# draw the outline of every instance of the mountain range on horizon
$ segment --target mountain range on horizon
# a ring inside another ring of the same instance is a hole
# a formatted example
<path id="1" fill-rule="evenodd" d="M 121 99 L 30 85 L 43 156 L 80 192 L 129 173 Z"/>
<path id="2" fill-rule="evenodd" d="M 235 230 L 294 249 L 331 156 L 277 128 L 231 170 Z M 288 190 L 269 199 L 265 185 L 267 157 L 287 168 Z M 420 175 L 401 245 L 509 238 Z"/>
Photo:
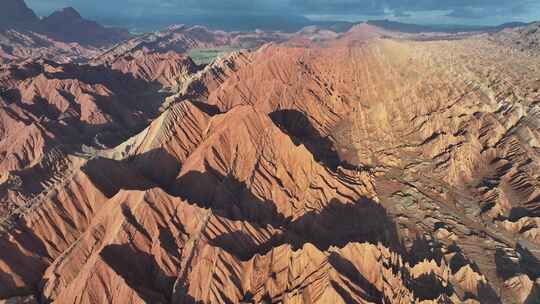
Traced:
<path id="1" fill-rule="evenodd" d="M 93 21 L 86 20 L 74 9 L 70 7 L 64 8 L 55 12 L 48 16 L 40 18 L 25 4 L 24 0 L 4 0 L 2 3 L 2 9 L 0 12 L 0 29 L 28 30 L 44 34 L 56 40 L 64 42 L 76 42 L 83 45 L 96 46 L 110 45 L 128 38 L 129 34 L 126 30 L 122 30 L 118 28 L 107 28 Z"/>
<path id="2" fill-rule="evenodd" d="M 368 22 L 386 29 L 413 33 L 424 32 L 456 32 L 495 31 L 508 27 L 516 27 L 526 25 L 522 22 L 511 22 L 494 26 L 454 25 L 419 25 L 387 20 L 360 20 L 356 22 L 340 21 L 315 21 L 301 15 L 290 15 L 286 14 L 276 15 L 253 15 L 247 14 L 241 15 L 229 14 L 198 14 L 171 16 L 142 16 L 130 18 L 119 16 L 113 18 L 97 17 L 102 23 L 115 26 L 108 29 L 94 22 L 85 19 L 72 7 L 64 8 L 54 12 L 49 16 L 40 18 L 25 4 L 24 0 L 5 0 L 4 7 L 0 28 L 7 25 L 18 28 L 39 30 L 67 41 L 72 42 L 86 32 L 87 36 L 94 36 L 93 41 L 80 41 L 86 44 L 96 44 L 115 42 L 126 38 L 126 32 L 119 29 L 124 28 L 131 31 L 144 32 L 160 30 L 174 24 L 203 25 L 211 29 L 217 29 L 229 31 L 252 31 L 257 29 L 268 31 L 296 32 L 307 26 L 317 26 L 338 32 L 345 32 L 353 26 L 364 22 Z M 64 19 L 63 28 L 60 28 L 58 19 Z"/>
<path id="3" fill-rule="evenodd" d="M 83 62 L 122 41 L 128 41 L 132 38 L 142 40 L 153 35 L 152 33 L 143 33 L 133 34 L 119 27 L 111 27 L 103 26 L 96 22 L 85 19 L 74 8 L 70 7 L 58 10 L 48 16 L 40 18 L 25 4 L 24 0 L 6 0 L 2 3 L 5 9 L 0 12 L 0 60 L 31 57 L 46 57 L 60 62 L 71 61 Z M 275 16 L 255 17 L 231 15 L 220 21 L 207 16 L 191 16 L 187 18 L 164 20 L 164 23 L 154 24 L 155 33 L 166 32 L 170 24 L 177 24 L 180 20 L 188 27 L 204 26 L 211 37 L 210 32 L 223 30 L 233 33 L 247 33 L 246 37 L 257 30 L 267 36 L 260 41 L 266 41 L 274 39 L 280 41 L 290 36 L 299 35 L 306 29 L 317 28 L 322 32 L 333 33 L 337 35 L 343 34 L 363 23 L 345 22 L 314 22 L 302 16 L 294 17 L 286 14 L 278 18 Z M 463 33 L 496 32 L 506 28 L 513 28 L 527 25 L 520 23 L 510 23 L 494 27 L 449 26 L 430 26 L 409 24 L 385 20 L 373 20 L 366 23 L 386 30 L 412 34 L 417 33 L 438 33 L 442 34 Z M 259 45 L 258 41 L 243 43 L 237 43 L 237 45 Z M 132 30 L 136 29 L 120 21 L 120 25 L 127 25 Z M 183 49 L 181 45 L 179 49 L 175 48 L 176 52 Z M 256 38 L 251 36 L 248 40 Z M 228 23 L 232 20 L 234 24 Z"/>

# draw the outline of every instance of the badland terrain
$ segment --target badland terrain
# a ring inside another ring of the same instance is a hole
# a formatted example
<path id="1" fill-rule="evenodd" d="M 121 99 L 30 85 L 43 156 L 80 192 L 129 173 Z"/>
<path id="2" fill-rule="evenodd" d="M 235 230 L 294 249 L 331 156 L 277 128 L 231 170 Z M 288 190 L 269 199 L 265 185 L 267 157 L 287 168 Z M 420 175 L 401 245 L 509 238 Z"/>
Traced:
<path id="1" fill-rule="evenodd" d="M 74 9 L 65 9 L 40 20 L 22 1 L 8 0 L 13 19 L 1 17 L 0 46 L 0 303 L 540 303 L 540 23 L 474 32 L 409 32 L 362 22 L 341 33 L 314 26 L 294 33 L 214 31 L 201 26 L 176 26 L 137 36 L 83 19 Z"/>

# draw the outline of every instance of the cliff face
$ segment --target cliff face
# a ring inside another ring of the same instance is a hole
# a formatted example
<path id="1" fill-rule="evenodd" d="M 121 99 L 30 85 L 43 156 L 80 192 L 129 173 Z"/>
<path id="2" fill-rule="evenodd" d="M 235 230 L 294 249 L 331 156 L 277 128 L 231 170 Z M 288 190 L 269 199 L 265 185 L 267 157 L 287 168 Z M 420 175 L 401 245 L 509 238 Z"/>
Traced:
<path id="1" fill-rule="evenodd" d="M 92 66 L 64 65 L 41 62 L 6 69 L 1 85 L 12 90 L 4 90 L 0 134 L 10 142 L 1 145 L 5 175 L 0 177 L 2 231 L 0 235 L 0 253 L 0 298 L 65 303 L 534 303 L 539 296 L 538 181 L 538 83 L 534 80 L 540 66 L 539 58 L 513 52 L 484 36 L 432 41 L 390 38 L 387 32 L 362 24 L 347 33 L 334 36 L 315 31 L 302 33 L 283 43 L 268 44 L 257 50 L 236 52 L 198 70 L 190 59 L 173 53 L 155 54 L 133 49 L 103 56 Z M 102 131 L 97 137 L 83 149 L 64 149 L 69 128 L 80 124 L 111 125 L 133 132 L 109 133 L 107 145 Z M 146 95 L 150 87 L 175 91 L 171 97 L 153 99 Z"/>

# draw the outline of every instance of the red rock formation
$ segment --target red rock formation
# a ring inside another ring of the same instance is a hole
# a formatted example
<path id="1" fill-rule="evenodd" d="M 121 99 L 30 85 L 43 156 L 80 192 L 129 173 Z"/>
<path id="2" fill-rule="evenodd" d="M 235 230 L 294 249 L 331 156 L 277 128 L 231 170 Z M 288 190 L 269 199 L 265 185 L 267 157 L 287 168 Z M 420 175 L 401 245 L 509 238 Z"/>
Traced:
<path id="1" fill-rule="evenodd" d="M 165 55 L 149 56 L 125 66 L 121 60 L 111 66 L 83 66 L 71 64 L 58 64 L 47 61 L 33 61 L 5 66 L 1 73 L 0 81 L 2 110 L 0 114 L 0 166 L 2 173 L 2 214 L 11 213 L 14 209 L 25 205 L 27 200 L 42 192 L 58 179 L 63 179 L 72 162 L 65 154 L 78 153 L 92 153 L 93 149 L 113 146 L 146 126 L 150 119 L 158 115 L 167 93 L 166 89 L 172 89 L 183 82 L 190 74 L 195 72 L 195 64 L 187 58 L 172 53 Z"/>
<path id="2" fill-rule="evenodd" d="M 4 164 L 18 170 L 0 176 L 0 187 L 5 191 L 0 242 L 0 274 L 0 298 L 30 296 L 56 303 L 375 303 L 532 303 L 538 298 L 540 273 L 537 202 L 537 113 L 538 87 L 533 76 L 540 68 L 537 58 L 515 53 L 483 36 L 446 40 L 423 41 L 391 38 L 370 25 L 362 25 L 322 43 L 299 35 L 284 44 L 269 44 L 257 50 L 236 52 L 191 75 L 191 60 L 176 54 L 149 54 L 129 48 L 102 56 L 105 66 L 33 64 L 5 69 L 2 86 L 20 90 L 21 102 L 11 102 L 16 92 L 3 90 L 4 107 L 2 137 L 11 138 L 3 155 L 14 155 Z M 179 92 L 162 104 L 162 111 L 146 128 L 116 146 L 84 154 L 58 149 L 50 153 L 47 132 L 58 142 L 64 137 L 46 119 L 65 125 L 115 123 L 135 105 L 147 109 L 135 99 L 110 99 L 117 112 L 106 112 L 98 102 L 90 103 L 94 94 L 128 96 L 138 92 L 128 83 L 117 84 L 112 76 L 126 73 L 134 79 L 153 80 L 160 87 L 179 88 Z M 31 185 L 29 176 L 47 176 L 40 185 Z M 69 92 L 85 102 L 74 103 L 59 92 Z M 24 136 L 13 136 L 10 125 Z M 117 57 L 125 50 L 133 57 Z"/>
<path id="3" fill-rule="evenodd" d="M 196 65 L 189 57 L 171 51 L 167 53 L 147 53 L 139 52 L 118 58 L 109 64 L 113 70 L 117 70 L 125 74 L 131 75 L 137 79 L 142 79 L 146 81 L 159 83 L 165 89 L 172 91 L 177 91 L 181 85 L 186 81 L 188 76 L 196 72 Z"/>

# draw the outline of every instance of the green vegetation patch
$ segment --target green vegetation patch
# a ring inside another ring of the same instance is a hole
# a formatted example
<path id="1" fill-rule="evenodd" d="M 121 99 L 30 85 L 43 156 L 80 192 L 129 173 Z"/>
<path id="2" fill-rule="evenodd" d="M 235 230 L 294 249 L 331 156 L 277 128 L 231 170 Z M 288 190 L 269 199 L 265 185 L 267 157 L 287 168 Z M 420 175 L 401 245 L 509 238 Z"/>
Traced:
<path id="1" fill-rule="evenodd" d="M 194 49 L 187 52 L 187 55 L 192 58 L 195 63 L 199 65 L 206 64 L 210 63 L 218 57 L 227 55 L 239 49 L 228 47 L 224 47 L 222 48 L 218 48 L 198 49 Z"/>

